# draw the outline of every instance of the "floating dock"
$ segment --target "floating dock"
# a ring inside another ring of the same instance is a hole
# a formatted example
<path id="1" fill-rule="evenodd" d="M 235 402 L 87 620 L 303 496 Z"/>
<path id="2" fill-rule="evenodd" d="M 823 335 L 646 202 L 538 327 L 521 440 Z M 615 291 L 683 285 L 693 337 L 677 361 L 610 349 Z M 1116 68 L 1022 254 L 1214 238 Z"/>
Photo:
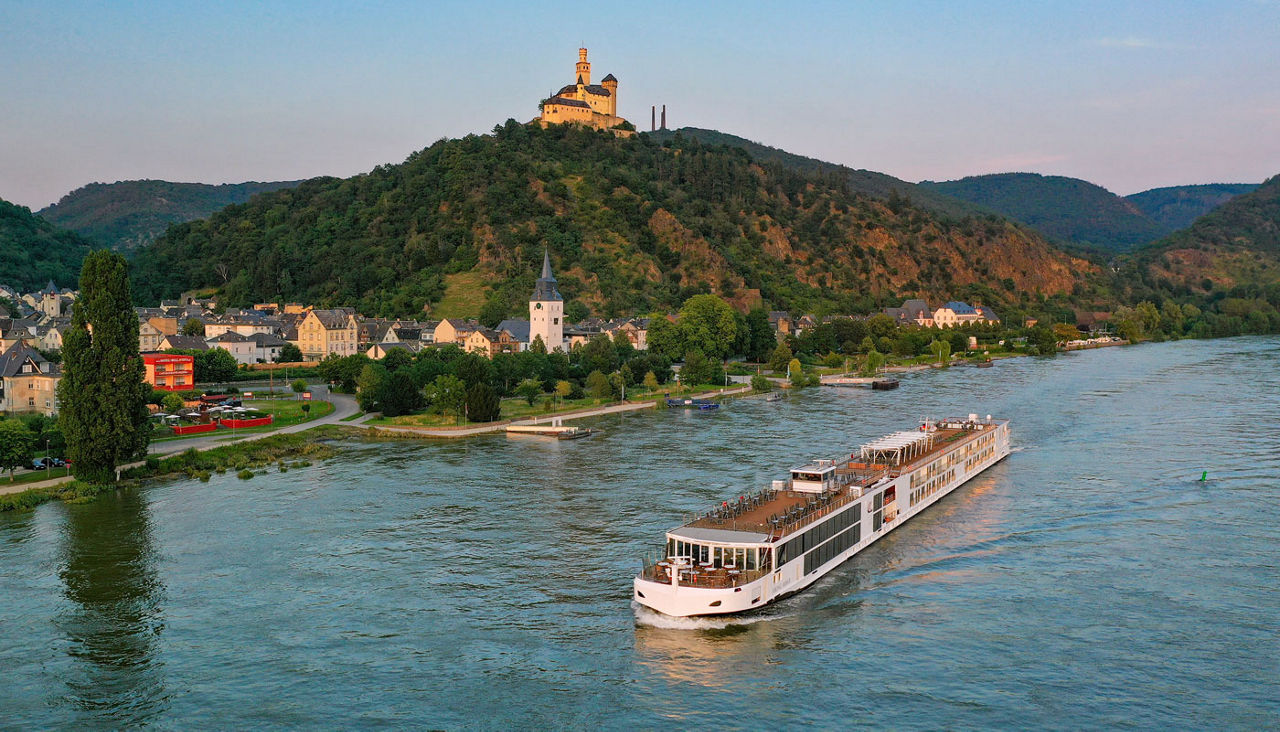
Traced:
<path id="1" fill-rule="evenodd" d="M 505 431 L 509 434 L 526 434 L 550 437 L 562 440 L 577 439 L 589 436 L 593 433 L 593 429 L 582 427 L 552 424 L 548 425 L 508 425 Z"/>

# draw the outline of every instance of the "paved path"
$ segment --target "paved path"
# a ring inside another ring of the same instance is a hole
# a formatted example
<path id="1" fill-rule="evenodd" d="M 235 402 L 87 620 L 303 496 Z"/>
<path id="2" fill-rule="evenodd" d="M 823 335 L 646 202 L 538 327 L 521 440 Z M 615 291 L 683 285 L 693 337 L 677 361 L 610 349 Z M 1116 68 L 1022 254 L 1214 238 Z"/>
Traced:
<path id="1" fill-rule="evenodd" d="M 504 431 L 509 424 L 550 424 L 553 419 L 570 420 L 653 408 L 659 400 L 615 404 L 557 415 L 548 415 L 512 421 L 504 421 L 458 429 L 443 429 L 379 426 L 366 423 L 376 415 L 368 414 L 348 422 L 342 420 L 360 412 L 355 398 L 349 395 L 330 393 L 317 386 L 313 393 L 334 403 L 334 411 L 323 417 L 289 426 L 278 430 L 254 433 L 237 438 L 224 433 L 217 433 L 204 437 L 155 443 L 150 446 L 149 455 L 165 456 L 193 449 L 202 451 L 231 444 L 259 439 L 279 434 L 300 432 L 320 425 L 336 424 L 385 432 L 410 434 L 433 438 L 458 438 L 493 432 Z M 48 488 L 69 482 L 74 478 L 65 476 L 42 481 L 12 485 L 0 484 L 0 495 L 17 493 L 36 488 Z M 750 387 L 740 387 L 697 394 L 694 398 L 706 398 L 741 394 L 750 391 Z M 144 464 L 140 461 L 119 467 L 121 471 Z"/>
<path id="2" fill-rule="evenodd" d="M 202 451 L 230 444 L 260 439 L 274 435 L 298 432 L 322 425 L 340 423 L 342 419 L 358 413 L 359 409 L 354 397 L 348 395 L 313 392 L 318 397 L 325 397 L 334 404 L 334 410 L 329 415 L 272 431 L 252 433 L 237 438 L 227 432 L 219 432 L 203 437 L 154 443 L 148 449 L 149 454 L 155 456 L 165 456 L 193 449 Z M 70 482 L 74 477 L 63 476 L 43 481 L 11 485 L 0 484 L 0 495 L 22 492 L 34 488 L 48 488 Z M 140 461 L 119 467 L 123 470 L 144 464 Z"/>
<path id="3" fill-rule="evenodd" d="M 405 426 L 370 425 L 363 423 L 372 416 L 368 415 L 360 420 L 347 424 L 356 427 L 394 433 L 410 434 L 423 437 L 451 439 L 504 431 L 508 425 L 520 425 L 551 424 L 556 418 L 563 421 L 653 408 L 659 400 L 649 400 L 641 402 L 630 402 L 559 414 L 552 414 L 516 420 L 507 420 L 471 427 L 451 429 Z M 749 386 L 707 392 L 693 396 L 692 398 L 707 398 L 741 394 L 750 391 Z"/>

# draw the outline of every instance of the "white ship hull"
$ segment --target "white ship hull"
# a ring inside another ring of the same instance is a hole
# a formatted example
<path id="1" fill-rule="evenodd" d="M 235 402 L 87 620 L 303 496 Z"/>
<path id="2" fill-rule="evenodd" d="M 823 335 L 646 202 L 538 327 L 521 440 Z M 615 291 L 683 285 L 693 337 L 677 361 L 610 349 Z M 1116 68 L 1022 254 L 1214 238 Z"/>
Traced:
<path id="1" fill-rule="evenodd" d="M 989 442 L 977 451 L 972 450 L 969 440 L 953 449 L 943 450 L 896 476 L 863 490 L 857 500 L 826 517 L 802 527 L 808 530 L 833 519 L 838 513 L 848 513 L 838 535 L 783 563 L 751 581 L 728 587 L 700 587 L 673 581 L 658 581 L 643 574 L 634 579 L 633 598 L 639 603 L 663 614 L 680 617 L 731 614 L 757 610 L 806 588 L 911 518 L 922 512 L 1008 455 L 1010 450 L 1008 422 L 1001 422 L 992 426 Z M 771 539 L 771 553 L 804 531 L 793 534 Z M 877 507 L 877 497 L 882 498 L 891 494 L 895 500 Z M 877 512 L 885 520 L 877 521 Z"/>

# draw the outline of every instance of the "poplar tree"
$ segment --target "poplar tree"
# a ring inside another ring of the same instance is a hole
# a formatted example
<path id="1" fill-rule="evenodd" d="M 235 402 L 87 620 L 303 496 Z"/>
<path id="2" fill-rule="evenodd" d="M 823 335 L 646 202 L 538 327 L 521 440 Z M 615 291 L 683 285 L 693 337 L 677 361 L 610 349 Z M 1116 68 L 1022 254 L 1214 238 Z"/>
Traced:
<path id="1" fill-rule="evenodd" d="M 67 457 L 73 461 L 73 473 L 81 480 L 100 484 L 114 481 L 117 466 L 145 456 L 150 437 L 147 403 L 152 388 L 144 381 L 144 366 L 139 351 L 139 324 L 132 306 L 127 262 L 123 256 L 105 249 L 91 252 L 83 262 L 80 279 L 80 293 L 73 310 L 71 326 L 63 336 L 63 376 L 57 389 L 60 406 L 59 423 L 67 443 Z"/>

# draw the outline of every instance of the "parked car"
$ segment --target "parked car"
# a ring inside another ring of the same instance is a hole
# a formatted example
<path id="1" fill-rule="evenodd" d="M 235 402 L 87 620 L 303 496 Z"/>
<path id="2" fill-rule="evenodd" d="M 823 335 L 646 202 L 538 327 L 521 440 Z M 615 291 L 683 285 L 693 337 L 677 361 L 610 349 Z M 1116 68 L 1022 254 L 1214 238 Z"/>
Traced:
<path id="1" fill-rule="evenodd" d="M 31 470 L 44 470 L 48 468 L 50 464 L 46 464 L 47 458 L 37 458 L 32 461 Z"/>

